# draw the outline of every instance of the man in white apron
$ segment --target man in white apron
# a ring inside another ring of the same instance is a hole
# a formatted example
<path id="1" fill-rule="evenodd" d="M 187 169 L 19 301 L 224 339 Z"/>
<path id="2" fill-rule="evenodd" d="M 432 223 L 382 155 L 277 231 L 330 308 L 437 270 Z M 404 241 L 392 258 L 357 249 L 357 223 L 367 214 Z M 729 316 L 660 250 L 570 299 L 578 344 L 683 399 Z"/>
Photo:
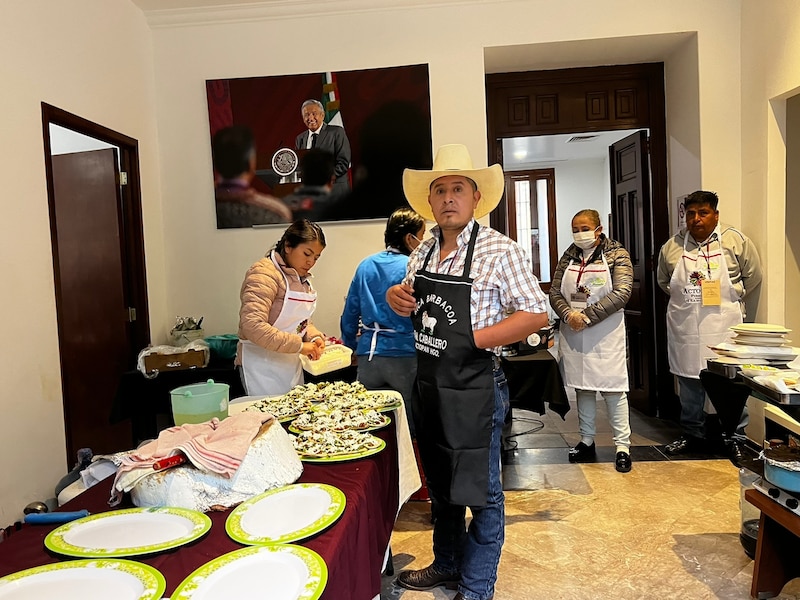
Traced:
<path id="1" fill-rule="evenodd" d="M 709 449 L 705 437 L 705 391 L 699 378 L 700 371 L 706 368 L 706 359 L 717 355 L 708 348 L 729 339 L 729 328 L 743 322 L 744 298 L 757 289 L 761 281 L 761 269 L 758 254 L 752 242 L 737 229 L 719 224 L 718 198 L 714 192 L 696 191 L 684 200 L 686 228 L 665 243 L 659 254 L 658 284 L 670 297 L 667 310 L 668 351 L 670 371 L 678 377 L 681 410 L 680 421 L 683 437 L 666 446 L 666 453 L 674 455 L 690 452 L 703 452 Z M 729 452 L 739 458 L 742 452 L 733 441 Z"/>

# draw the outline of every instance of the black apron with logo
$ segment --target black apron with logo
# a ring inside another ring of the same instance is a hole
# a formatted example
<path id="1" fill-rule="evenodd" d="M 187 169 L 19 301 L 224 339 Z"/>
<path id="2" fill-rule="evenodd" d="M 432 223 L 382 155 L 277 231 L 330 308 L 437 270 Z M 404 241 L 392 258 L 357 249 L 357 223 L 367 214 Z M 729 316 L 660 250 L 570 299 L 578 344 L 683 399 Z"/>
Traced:
<path id="1" fill-rule="evenodd" d="M 471 321 L 470 298 L 472 283 L 469 273 L 479 226 L 475 223 L 467 249 L 463 274 L 459 276 L 433 273 L 425 271 L 435 247 L 429 252 L 420 271 L 416 273 L 414 289 L 418 307 L 412 317 L 418 362 L 417 380 L 412 405 L 417 427 L 417 436 L 428 486 L 436 497 L 453 504 L 469 506 L 484 506 L 487 502 L 491 434 L 495 402 L 492 354 L 475 346 Z"/>

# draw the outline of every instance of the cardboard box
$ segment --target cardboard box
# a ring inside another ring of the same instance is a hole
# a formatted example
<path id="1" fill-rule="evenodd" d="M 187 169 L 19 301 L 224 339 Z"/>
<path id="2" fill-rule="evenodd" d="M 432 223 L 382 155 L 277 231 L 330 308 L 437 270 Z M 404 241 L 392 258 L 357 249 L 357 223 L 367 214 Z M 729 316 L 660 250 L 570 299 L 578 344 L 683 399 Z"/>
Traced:
<path id="1" fill-rule="evenodd" d="M 143 359 L 146 373 L 170 371 L 175 370 L 184 370 L 203 367 L 207 364 L 207 351 L 191 349 L 183 352 L 171 354 L 164 354 L 154 353 L 146 355 Z"/>

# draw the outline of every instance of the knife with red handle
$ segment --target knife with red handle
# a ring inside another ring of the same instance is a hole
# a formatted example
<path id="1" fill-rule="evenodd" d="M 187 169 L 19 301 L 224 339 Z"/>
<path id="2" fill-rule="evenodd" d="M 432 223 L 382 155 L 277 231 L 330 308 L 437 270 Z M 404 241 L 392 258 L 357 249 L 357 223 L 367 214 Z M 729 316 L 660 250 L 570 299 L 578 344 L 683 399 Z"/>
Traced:
<path id="1" fill-rule="evenodd" d="M 178 454 L 156 461 L 153 465 L 153 469 L 157 471 L 162 470 L 185 463 L 187 460 L 186 456 L 182 454 Z"/>

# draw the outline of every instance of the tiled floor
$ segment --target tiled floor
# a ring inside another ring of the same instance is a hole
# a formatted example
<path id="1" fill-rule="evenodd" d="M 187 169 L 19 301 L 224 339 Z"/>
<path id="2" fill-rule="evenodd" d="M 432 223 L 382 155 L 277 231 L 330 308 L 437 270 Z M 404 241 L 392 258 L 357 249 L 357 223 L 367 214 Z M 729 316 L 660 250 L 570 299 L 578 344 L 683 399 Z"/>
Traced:
<path id="1" fill-rule="evenodd" d="M 694 460 L 670 460 L 663 452 L 663 445 L 678 436 L 677 426 L 631 413 L 633 470 L 626 475 L 614 471 L 614 450 L 603 401 L 598 402 L 597 427 L 598 462 L 590 464 L 569 464 L 566 451 L 580 439 L 574 401 L 565 421 L 553 412 L 543 417 L 526 411 L 515 411 L 511 434 L 542 427 L 537 431 L 515 437 L 518 447 L 505 453 L 504 484 L 506 491 L 506 540 L 499 569 L 495 600 L 716 599 L 728 600 L 749 598 L 753 564 L 741 547 L 738 470 L 726 459 L 694 456 Z M 423 568 L 432 561 L 430 511 L 428 503 L 410 502 L 401 511 L 392 540 L 395 570 Z M 398 587 L 385 575 L 381 600 L 441 600 L 453 598 L 454 592 L 439 588 L 426 592 L 413 592 Z M 800 600 L 800 579 L 788 584 L 778 598 Z"/>

